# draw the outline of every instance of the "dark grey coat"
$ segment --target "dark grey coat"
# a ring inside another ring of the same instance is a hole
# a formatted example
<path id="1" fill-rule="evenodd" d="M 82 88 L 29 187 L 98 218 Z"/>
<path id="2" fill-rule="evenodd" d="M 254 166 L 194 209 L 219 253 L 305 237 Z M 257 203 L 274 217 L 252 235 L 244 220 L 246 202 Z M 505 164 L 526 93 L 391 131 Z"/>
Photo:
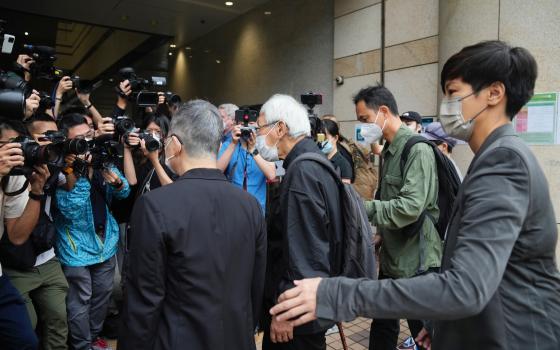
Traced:
<path id="1" fill-rule="evenodd" d="M 447 233 L 441 273 L 406 279 L 375 281 L 338 278 L 324 280 L 319 286 L 317 316 L 321 318 L 336 320 L 350 320 L 356 317 L 424 319 L 434 320 L 433 349 L 525 350 L 529 349 L 550 350 L 560 349 L 560 278 L 555 259 L 555 250 L 557 239 L 557 226 L 546 179 L 536 159 L 525 143 L 515 135 L 512 126 L 508 124 L 494 131 L 477 152 L 461 187 Z"/>

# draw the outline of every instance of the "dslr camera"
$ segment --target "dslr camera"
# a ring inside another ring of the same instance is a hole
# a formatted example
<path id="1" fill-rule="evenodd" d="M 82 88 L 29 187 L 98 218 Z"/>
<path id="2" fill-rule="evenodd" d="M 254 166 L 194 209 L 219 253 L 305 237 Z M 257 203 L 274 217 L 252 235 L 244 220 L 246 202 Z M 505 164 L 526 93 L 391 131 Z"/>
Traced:
<path id="1" fill-rule="evenodd" d="M 235 121 L 237 125 L 242 123 L 241 132 L 241 137 L 244 141 L 248 141 L 253 133 L 255 133 L 255 127 L 249 125 L 249 123 L 257 121 L 258 115 L 258 111 L 247 108 L 244 108 L 236 110 L 235 115 Z"/>
<path id="2" fill-rule="evenodd" d="M 145 141 L 145 145 L 147 150 L 150 152 L 152 152 L 162 148 L 162 144 L 159 137 L 155 136 L 151 133 L 147 131 L 143 130 L 137 132 L 138 136 L 138 138 Z M 130 131 L 128 133 L 124 135 L 124 142 L 128 145 L 130 145 L 128 139 L 130 135 Z"/>
<path id="3" fill-rule="evenodd" d="M 52 144 L 41 146 L 33 139 L 28 136 L 19 136 L 12 142 L 21 144 L 24 160 L 24 165 L 20 167 L 15 167 L 10 171 L 9 175 L 29 175 L 34 171 L 34 166 L 46 164 L 57 167 L 64 167 L 64 154 L 60 148 L 56 145 Z"/>
<path id="4" fill-rule="evenodd" d="M 63 131 L 46 131 L 44 138 L 45 141 L 50 141 L 52 145 L 59 147 L 60 151 L 65 155 L 69 154 L 80 155 L 87 153 L 89 150 L 89 146 L 88 141 L 82 138 L 67 139 Z"/>

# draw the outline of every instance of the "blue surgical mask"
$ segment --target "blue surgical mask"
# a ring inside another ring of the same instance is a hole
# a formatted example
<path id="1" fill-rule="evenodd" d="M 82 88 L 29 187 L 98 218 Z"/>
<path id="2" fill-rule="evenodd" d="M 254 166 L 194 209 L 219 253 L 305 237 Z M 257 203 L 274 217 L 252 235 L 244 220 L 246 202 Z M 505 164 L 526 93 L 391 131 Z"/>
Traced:
<path id="1" fill-rule="evenodd" d="M 331 142 L 327 140 L 323 142 L 321 146 L 321 151 L 325 154 L 327 155 L 330 154 L 333 148 L 333 146 Z"/>

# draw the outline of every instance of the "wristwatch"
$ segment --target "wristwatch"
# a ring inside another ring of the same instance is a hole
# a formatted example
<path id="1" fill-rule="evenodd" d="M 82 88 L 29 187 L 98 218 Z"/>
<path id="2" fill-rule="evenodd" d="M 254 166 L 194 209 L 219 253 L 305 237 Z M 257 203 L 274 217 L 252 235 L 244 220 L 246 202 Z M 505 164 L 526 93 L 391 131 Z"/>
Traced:
<path id="1" fill-rule="evenodd" d="M 44 199 L 45 195 L 44 193 L 40 194 L 36 194 L 30 191 L 29 192 L 29 198 L 33 200 L 40 201 L 43 199 Z"/>
<path id="2" fill-rule="evenodd" d="M 89 110 L 93 105 L 92 103 L 88 104 L 90 105 L 85 106 L 84 105 L 85 109 Z"/>
<path id="3" fill-rule="evenodd" d="M 252 155 L 253 157 L 258 155 L 259 153 L 259 152 L 257 148 L 255 148 L 252 153 Z"/>

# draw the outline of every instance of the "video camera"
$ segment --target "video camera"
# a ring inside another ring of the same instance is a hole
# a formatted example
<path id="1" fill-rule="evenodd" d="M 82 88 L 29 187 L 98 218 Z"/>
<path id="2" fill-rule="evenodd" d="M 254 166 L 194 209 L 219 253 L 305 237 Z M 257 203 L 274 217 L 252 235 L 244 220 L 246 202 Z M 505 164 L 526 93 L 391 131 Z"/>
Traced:
<path id="1" fill-rule="evenodd" d="M 311 129 L 311 134 L 314 139 L 317 139 L 318 135 L 322 133 L 322 122 L 314 111 L 314 106 L 322 104 L 322 95 L 313 93 L 314 92 L 310 92 L 300 96 L 301 103 L 307 106 L 308 115 L 310 123 Z"/>
<path id="2" fill-rule="evenodd" d="M 159 96 L 157 92 L 147 90 L 155 88 L 156 89 L 161 89 L 167 86 L 167 81 L 165 77 L 157 76 L 153 76 L 149 79 L 142 78 L 136 74 L 134 69 L 130 67 L 126 67 L 119 70 L 119 74 L 122 80 L 128 80 L 130 84 L 132 92 L 130 99 L 135 100 L 138 107 L 143 107 L 154 106 L 158 105 Z M 166 102 L 173 101 L 178 98 L 180 100 L 179 96 L 171 92 L 165 92 Z M 118 93 L 121 93 L 120 89 Z"/>
<path id="3" fill-rule="evenodd" d="M 258 112 L 254 110 L 247 108 L 242 108 L 235 111 L 235 121 L 238 126 L 241 122 L 243 125 L 241 128 L 241 138 L 246 141 L 250 139 L 251 135 L 256 130 L 254 126 L 249 126 L 249 123 L 253 122 L 257 122 Z"/>

